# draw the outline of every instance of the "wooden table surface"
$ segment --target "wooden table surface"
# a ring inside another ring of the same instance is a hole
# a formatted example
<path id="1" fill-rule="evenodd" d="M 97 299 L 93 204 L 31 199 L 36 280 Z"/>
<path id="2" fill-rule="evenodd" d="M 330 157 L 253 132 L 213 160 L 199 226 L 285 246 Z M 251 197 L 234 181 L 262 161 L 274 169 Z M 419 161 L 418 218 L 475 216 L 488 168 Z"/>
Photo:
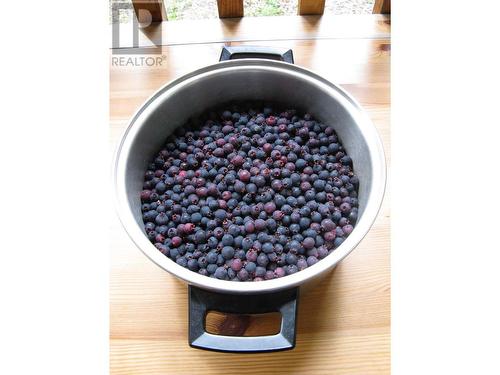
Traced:
<path id="1" fill-rule="evenodd" d="M 382 208 L 372 229 L 355 251 L 313 290 L 300 297 L 297 342 L 295 350 L 281 352 L 239 355 L 190 349 L 187 340 L 187 286 L 148 260 L 133 244 L 114 215 L 111 221 L 110 324 L 110 360 L 111 374 L 205 374 L 287 374 L 390 374 L 390 213 L 388 191 Z M 162 32 L 164 61 L 160 67 L 116 67 L 110 62 L 110 150 L 114 151 L 117 142 L 129 118 L 148 97 L 166 82 L 190 71 L 217 61 L 222 46 L 246 44 L 289 47 L 293 49 L 296 64 L 309 68 L 349 91 L 367 111 L 381 135 L 390 169 L 390 17 L 381 15 L 363 16 L 329 16 L 245 18 L 241 20 L 217 20 L 203 21 L 203 30 L 192 29 L 193 22 L 172 22 L 155 31 L 152 40 Z"/>

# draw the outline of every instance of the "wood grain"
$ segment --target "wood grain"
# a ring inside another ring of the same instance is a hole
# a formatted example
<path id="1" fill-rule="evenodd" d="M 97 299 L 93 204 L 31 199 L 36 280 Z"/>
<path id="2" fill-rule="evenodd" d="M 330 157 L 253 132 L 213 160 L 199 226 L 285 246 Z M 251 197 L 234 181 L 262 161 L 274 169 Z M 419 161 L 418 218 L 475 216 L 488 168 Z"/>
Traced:
<path id="1" fill-rule="evenodd" d="M 187 286 L 151 262 L 137 249 L 125 233 L 116 217 L 111 220 L 110 323 L 110 369 L 112 375 L 195 374 L 304 374 L 377 375 L 390 373 L 390 214 L 388 189 L 379 215 L 371 230 L 353 253 L 340 263 L 334 271 L 312 290 L 302 294 L 299 306 L 297 346 L 294 350 L 286 352 L 245 355 L 225 354 L 191 349 L 187 342 Z M 262 44 L 291 47 L 297 64 L 311 69 L 345 88 L 361 103 L 379 131 L 384 144 L 390 173 L 390 39 L 385 36 L 379 39 L 377 30 L 365 37 L 332 37 L 332 33 L 324 33 L 325 39 L 316 40 L 308 39 L 273 40 L 272 36 Z M 252 44 L 252 41 L 228 42 L 222 38 L 214 43 L 163 46 L 161 51 L 165 56 L 165 65 L 154 67 L 110 67 L 110 149 L 114 150 L 117 142 L 131 115 L 153 92 L 170 80 L 195 69 L 217 61 L 222 45 Z M 368 29 L 382 16 L 373 16 L 363 28 Z M 320 34 L 318 30 L 309 29 L 309 35 Z M 231 38 L 241 38 L 237 33 L 232 33 Z"/>
<path id="2" fill-rule="evenodd" d="M 243 0 L 217 0 L 217 5 L 219 18 L 220 18 L 243 17 L 244 13 Z"/>
<path id="3" fill-rule="evenodd" d="M 374 14 L 390 14 L 391 12 L 391 0 L 375 0 L 373 11 Z"/>
<path id="4" fill-rule="evenodd" d="M 166 12 L 163 4 L 163 0 L 132 0 L 132 2 L 134 9 L 138 22 L 142 24 L 144 23 L 148 24 L 152 22 L 161 22 L 167 20 Z"/>
<path id="5" fill-rule="evenodd" d="M 326 0 L 298 0 L 298 14 L 301 15 L 321 15 L 324 13 L 325 1 Z"/>

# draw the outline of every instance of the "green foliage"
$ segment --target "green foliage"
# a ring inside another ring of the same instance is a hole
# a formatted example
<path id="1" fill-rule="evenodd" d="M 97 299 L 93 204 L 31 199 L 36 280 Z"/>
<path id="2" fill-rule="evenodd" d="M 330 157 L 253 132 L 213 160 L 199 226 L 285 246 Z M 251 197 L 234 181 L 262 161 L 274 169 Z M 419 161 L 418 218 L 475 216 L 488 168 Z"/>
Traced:
<path id="1" fill-rule="evenodd" d="M 284 13 L 280 6 L 280 4 L 278 0 L 265 0 L 263 6 L 259 9 L 257 9 L 256 15 L 259 16 L 274 16 L 283 15 Z"/>
<path id="2" fill-rule="evenodd" d="M 167 16 L 168 20 L 177 20 L 179 17 L 178 13 L 179 11 L 179 4 L 177 1 L 173 1 L 171 2 L 170 2 L 168 7 L 166 8 L 167 12 Z"/>
<path id="3" fill-rule="evenodd" d="M 289 7 L 290 0 L 282 1 L 284 0 L 245 0 L 244 5 L 245 16 L 272 16 L 283 15 L 287 13 L 286 9 Z"/>

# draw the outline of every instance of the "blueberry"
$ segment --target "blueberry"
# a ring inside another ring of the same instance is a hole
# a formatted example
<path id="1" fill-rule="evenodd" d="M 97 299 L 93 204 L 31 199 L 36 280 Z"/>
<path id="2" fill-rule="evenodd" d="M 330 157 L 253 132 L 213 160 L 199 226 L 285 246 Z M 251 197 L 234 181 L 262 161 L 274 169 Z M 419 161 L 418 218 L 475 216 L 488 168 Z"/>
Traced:
<path id="1" fill-rule="evenodd" d="M 297 264 L 298 259 L 297 256 L 292 253 L 287 253 L 285 259 L 287 263 L 287 264 L 291 265 L 293 264 Z"/>
<path id="2" fill-rule="evenodd" d="M 182 243 L 182 239 L 180 237 L 176 236 L 172 238 L 171 242 L 172 246 L 177 247 L 179 247 Z"/>
<path id="3" fill-rule="evenodd" d="M 280 277 L 284 277 L 286 273 L 285 272 L 284 268 L 280 267 L 277 267 L 274 271 L 274 273 L 275 277 L 279 278 Z"/>
<path id="4" fill-rule="evenodd" d="M 205 243 L 206 239 L 206 235 L 205 231 L 201 230 L 198 230 L 195 234 L 194 239 L 196 244 L 197 243 Z"/>
<path id="5" fill-rule="evenodd" d="M 311 223 L 311 219 L 310 219 L 306 217 L 301 217 L 299 221 L 299 225 L 302 230 L 308 229 Z"/>
<path id="6" fill-rule="evenodd" d="M 227 271 L 224 267 L 218 267 L 215 271 L 215 277 L 218 279 L 227 279 L 228 276 Z"/>
<path id="7" fill-rule="evenodd" d="M 286 198 L 279 194 L 276 194 L 274 199 L 275 205 L 279 208 L 283 206 L 286 202 Z"/>
<path id="8" fill-rule="evenodd" d="M 318 212 L 317 213 L 316 211 L 311 214 L 311 218 L 313 222 L 320 223 L 322 219 L 322 215 Z"/>
<path id="9" fill-rule="evenodd" d="M 302 245 L 306 250 L 312 249 L 315 245 L 315 241 L 314 238 L 310 237 L 307 237 L 303 240 Z"/>
<path id="10" fill-rule="evenodd" d="M 322 246 L 321 246 L 317 248 L 318 252 L 318 256 L 321 260 L 322 259 L 328 255 L 328 249 L 326 247 Z"/>
<path id="11" fill-rule="evenodd" d="M 271 242 L 267 242 L 262 245 L 262 251 L 267 254 L 272 252 L 274 251 L 274 247 Z"/>
<path id="12" fill-rule="evenodd" d="M 247 221 L 244 225 L 245 232 L 248 233 L 253 233 L 255 230 L 255 226 L 253 221 Z"/>
<path id="13" fill-rule="evenodd" d="M 158 225 L 163 225 L 167 224 L 169 220 L 167 215 L 163 212 L 160 212 L 155 218 L 155 223 Z"/>
<path id="14" fill-rule="evenodd" d="M 217 259 L 216 265 L 221 266 L 225 264 L 226 263 L 226 259 L 224 258 L 222 254 L 218 254 Z"/>
<path id="15" fill-rule="evenodd" d="M 266 222 L 262 219 L 258 219 L 254 221 L 255 227 L 255 229 L 259 231 L 261 231 L 265 229 L 266 227 Z"/>
<path id="16" fill-rule="evenodd" d="M 349 213 L 349 212 L 351 209 L 351 205 L 348 203 L 345 202 L 341 204 L 340 207 L 339 206 L 341 212 L 345 214 Z"/>
<path id="17" fill-rule="evenodd" d="M 200 223 L 202 219 L 202 215 L 199 213 L 197 212 L 192 215 L 191 216 L 191 221 L 196 224 Z"/>
<path id="18" fill-rule="evenodd" d="M 332 215 L 331 219 L 335 222 L 338 223 L 338 222 L 341 218 L 342 216 L 340 212 L 339 211 L 335 211 Z"/>
<path id="19" fill-rule="evenodd" d="M 229 234 L 225 234 L 222 238 L 221 242 L 223 246 L 232 246 L 234 242 L 234 238 L 233 235 Z"/>
<path id="20" fill-rule="evenodd" d="M 272 218 L 270 218 L 266 220 L 266 228 L 270 231 L 275 231 L 277 226 L 277 221 Z"/>
<path id="21" fill-rule="evenodd" d="M 167 190 L 167 186 L 164 182 L 160 181 L 155 185 L 155 189 L 158 194 L 163 194 Z"/>
<path id="22" fill-rule="evenodd" d="M 187 267 L 192 271 L 198 271 L 199 267 L 198 261 L 195 259 L 189 259 L 187 263 Z"/>
<path id="23" fill-rule="evenodd" d="M 248 237 L 244 238 L 241 245 L 243 250 L 249 250 L 253 245 L 253 240 Z M 247 254 L 248 256 L 248 253 Z"/>
<path id="24" fill-rule="evenodd" d="M 240 249 L 238 250 L 236 250 L 235 254 L 235 258 L 237 258 L 241 260 L 245 260 L 246 258 L 246 252 L 244 250 Z"/>
<path id="25" fill-rule="evenodd" d="M 253 183 L 249 183 L 246 187 L 246 191 L 249 193 L 254 194 L 258 191 L 258 189 L 257 185 Z"/>
<path id="26" fill-rule="evenodd" d="M 255 272 L 255 276 L 258 277 L 264 277 L 266 273 L 266 268 L 263 266 L 257 266 Z"/>
<path id="27" fill-rule="evenodd" d="M 201 268 L 205 268 L 207 267 L 209 263 L 207 259 L 207 257 L 203 256 L 197 259 L 198 267 Z"/>
<path id="28" fill-rule="evenodd" d="M 215 211 L 214 216 L 215 218 L 219 220 L 223 220 L 226 219 L 227 215 L 226 211 L 223 210 L 223 209 L 219 209 Z"/>
<path id="29" fill-rule="evenodd" d="M 233 258 L 235 251 L 233 247 L 229 246 L 224 246 L 221 252 L 221 253 L 224 258 L 224 259 L 228 260 Z"/>
<path id="30" fill-rule="evenodd" d="M 326 184 L 327 183 L 323 180 L 317 179 L 319 180 L 314 181 L 313 186 L 316 190 L 317 191 L 323 191 L 325 188 Z"/>
<path id="31" fill-rule="evenodd" d="M 340 246 L 344 240 L 342 237 L 336 237 L 333 244 L 335 248 Z"/>
<path id="32" fill-rule="evenodd" d="M 260 176 L 255 176 L 253 183 L 254 181 L 254 183 L 257 187 L 261 187 L 265 186 L 266 182 L 265 178 L 263 176 L 259 175 Z"/>
<path id="33" fill-rule="evenodd" d="M 352 231 L 353 230 L 353 226 L 350 224 L 348 224 L 344 226 L 343 225 L 342 229 L 345 234 L 345 235 L 349 235 Z"/>
<path id="34" fill-rule="evenodd" d="M 257 258 L 257 263 L 259 266 L 266 267 L 269 262 L 268 256 L 265 254 L 261 253 Z"/>
<path id="35" fill-rule="evenodd" d="M 302 258 L 298 259 L 298 260 L 296 264 L 299 271 L 300 271 L 308 267 L 308 263 L 307 263 L 306 259 Z"/>
<path id="36" fill-rule="evenodd" d="M 252 262 L 247 262 L 246 266 L 245 264 L 245 269 L 248 273 L 252 274 L 256 271 L 256 267 L 257 267 L 256 263 Z"/>
<path id="37" fill-rule="evenodd" d="M 242 269 L 243 265 L 243 264 L 241 260 L 242 259 L 236 258 L 232 260 L 231 265 L 231 269 L 236 272 L 240 271 Z"/>
<path id="38" fill-rule="evenodd" d="M 248 271 L 244 268 L 242 269 L 240 269 L 237 274 L 238 279 L 242 281 L 247 281 L 249 279 L 250 275 Z"/>
<path id="39" fill-rule="evenodd" d="M 177 258 L 176 263 L 181 266 L 183 267 L 187 267 L 188 266 L 188 262 L 186 258 L 184 256 L 180 256 L 182 257 Z"/>
<path id="40" fill-rule="evenodd" d="M 209 247 L 209 248 L 213 249 L 217 247 L 218 243 L 218 239 L 212 236 L 208 238 L 207 243 Z"/>
<path id="41" fill-rule="evenodd" d="M 154 230 L 156 226 L 155 224 L 151 222 L 147 222 L 145 225 L 145 229 L 147 233 L 148 232 Z"/>

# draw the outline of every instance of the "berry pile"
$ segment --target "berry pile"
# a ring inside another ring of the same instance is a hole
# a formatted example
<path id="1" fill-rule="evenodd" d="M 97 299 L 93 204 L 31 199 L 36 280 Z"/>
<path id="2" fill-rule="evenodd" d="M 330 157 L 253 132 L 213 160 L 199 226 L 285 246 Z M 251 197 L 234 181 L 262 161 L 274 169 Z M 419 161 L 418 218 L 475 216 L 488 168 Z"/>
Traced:
<path id="1" fill-rule="evenodd" d="M 219 279 L 237 281 L 261 281 L 290 275 L 313 265 L 336 249 L 352 231 L 358 212 L 357 190 L 359 182 L 352 169 L 352 160 L 347 154 L 332 128 L 316 121 L 308 113 L 300 118 L 294 109 L 276 113 L 271 109 L 238 111 L 238 107 L 211 115 L 202 126 L 178 128 L 174 134 L 168 138 L 164 147 L 148 167 L 141 196 L 144 225 L 149 240 L 167 257 L 194 272 Z"/>

